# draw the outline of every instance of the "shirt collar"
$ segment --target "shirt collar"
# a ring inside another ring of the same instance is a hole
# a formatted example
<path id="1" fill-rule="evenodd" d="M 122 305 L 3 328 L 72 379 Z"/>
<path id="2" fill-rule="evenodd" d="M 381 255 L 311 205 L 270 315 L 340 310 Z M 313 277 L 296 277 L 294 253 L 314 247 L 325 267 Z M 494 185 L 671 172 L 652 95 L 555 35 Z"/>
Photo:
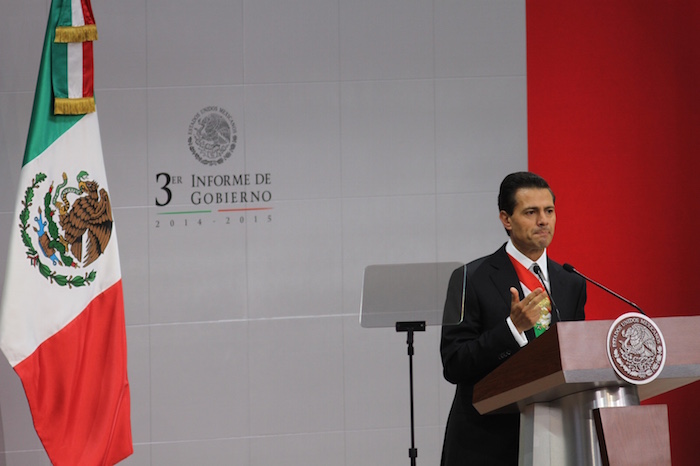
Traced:
<path id="1" fill-rule="evenodd" d="M 511 241 L 510 237 L 506 245 L 506 252 L 510 255 L 525 267 L 529 270 L 533 263 L 533 261 L 526 256 L 516 248 Z M 544 251 L 541 255 L 536 262 L 539 266 L 542 271 L 543 277 L 544 275 L 545 282 L 549 282 L 549 276 L 547 264 L 547 250 L 546 247 Z"/>

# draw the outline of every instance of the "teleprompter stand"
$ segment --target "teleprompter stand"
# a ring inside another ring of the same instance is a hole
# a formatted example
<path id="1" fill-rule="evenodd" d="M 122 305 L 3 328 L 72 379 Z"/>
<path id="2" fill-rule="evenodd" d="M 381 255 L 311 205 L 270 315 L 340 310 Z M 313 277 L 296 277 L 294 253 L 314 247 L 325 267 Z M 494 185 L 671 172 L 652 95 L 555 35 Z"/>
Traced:
<path id="1" fill-rule="evenodd" d="M 425 321 L 416 321 L 412 322 L 396 322 L 396 332 L 407 332 L 407 348 L 409 359 L 409 381 L 410 403 L 411 444 L 411 448 L 409 450 L 409 456 L 411 460 L 411 465 L 416 466 L 417 450 L 415 447 L 415 428 L 414 405 L 413 367 L 413 361 L 414 349 L 413 345 L 414 339 L 414 332 L 419 331 L 425 331 L 426 325 Z"/>
<path id="2" fill-rule="evenodd" d="M 463 265 L 456 262 L 440 263 L 394 264 L 372 265 L 365 268 L 361 304 L 360 323 L 364 328 L 395 327 L 396 332 L 407 332 L 407 350 L 409 361 L 410 428 L 411 436 L 411 445 L 409 450 L 410 466 L 416 466 L 418 453 L 415 442 L 414 392 L 413 375 L 414 333 L 425 331 L 427 325 L 444 325 L 443 307 L 450 277 L 453 271 Z M 457 324 L 462 316 L 458 316 L 455 322 L 446 322 L 450 324 Z"/>

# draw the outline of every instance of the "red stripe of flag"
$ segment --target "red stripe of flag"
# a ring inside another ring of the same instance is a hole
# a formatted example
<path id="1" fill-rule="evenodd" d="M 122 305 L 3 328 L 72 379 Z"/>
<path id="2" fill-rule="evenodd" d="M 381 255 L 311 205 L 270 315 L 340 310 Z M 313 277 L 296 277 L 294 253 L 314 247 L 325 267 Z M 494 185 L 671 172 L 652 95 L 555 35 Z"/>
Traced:
<path id="1" fill-rule="evenodd" d="M 81 0 L 82 12 L 83 10 L 84 24 L 86 25 L 91 24 L 95 24 L 90 1 L 82 0 Z"/>
<path id="2" fill-rule="evenodd" d="M 113 465 L 133 452 L 129 425 L 130 407 L 129 385 L 126 373 L 126 341 L 121 280 L 93 300 L 75 319 L 53 336 L 42 343 L 34 353 L 14 367 L 21 379 L 30 405 L 35 427 L 53 464 L 60 465 Z"/>
<path id="3" fill-rule="evenodd" d="M 93 54 L 93 41 L 87 41 L 82 43 L 83 49 L 83 70 L 82 97 L 92 97 L 94 94 L 94 77 Z"/>

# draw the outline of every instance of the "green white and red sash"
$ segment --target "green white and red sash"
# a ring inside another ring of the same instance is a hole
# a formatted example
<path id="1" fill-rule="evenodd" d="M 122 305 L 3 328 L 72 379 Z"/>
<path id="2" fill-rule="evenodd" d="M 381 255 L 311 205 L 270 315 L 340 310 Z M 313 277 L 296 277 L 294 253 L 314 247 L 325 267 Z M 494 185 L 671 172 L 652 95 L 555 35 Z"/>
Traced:
<path id="1" fill-rule="evenodd" d="M 0 348 L 22 382 L 37 433 L 53 466 L 112 465 L 133 453 L 130 419 L 130 392 L 127 374 L 126 339 L 122 285 L 118 246 L 103 158 L 97 114 L 67 95 L 65 105 L 58 100 L 60 93 L 54 85 L 65 70 L 56 64 L 57 48 L 68 50 L 66 42 L 56 43 L 57 32 L 63 27 L 65 36 L 79 35 L 83 41 L 90 41 L 94 24 L 89 1 L 52 0 L 15 207 L 17 223 L 11 233 L 0 312 Z M 69 9 L 71 21 L 69 25 L 62 22 Z M 92 76 L 92 60 L 90 51 L 89 72 L 82 74 Z M 65 32 L 75 27 L 84 32 Z"/>
<path id="2" fill-rule="evenodd" d="M 509 254 L 508 256 L 515 269 L 517 275 L 520 282 L 532 292 L 539 287 L 543 288 L 544 286 L 535 274 L 523 265 L 516 259 Z M 549 323 L 551 320 L 551 304 L 549 298 L 545 297 L 540 303 L 541 314 L 540 318 L 534 327 L 536 338 L 546 331 L 549 327 Z"/>

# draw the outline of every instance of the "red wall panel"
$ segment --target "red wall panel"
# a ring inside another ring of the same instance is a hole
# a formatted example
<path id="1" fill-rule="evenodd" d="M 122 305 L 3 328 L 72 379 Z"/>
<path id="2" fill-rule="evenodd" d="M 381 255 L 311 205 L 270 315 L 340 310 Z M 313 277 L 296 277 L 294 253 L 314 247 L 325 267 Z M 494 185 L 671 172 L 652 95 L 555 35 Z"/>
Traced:
<path id="1" fill-rule="evenodd" d="M 700 3 L 696 0 L 527 0 L 528 108 L 529 169 L 548 178 L 557 196 L 558 227 L 550 252 L 556 260 L 573 264 L 581 271 L 635 301 L 649 316 L 700 315 L 700 244 L 696 241 L 700 222 L 697 206 L 700 195 L 700 33 Z M 696 464 L 694 429 L 700 410 L 700 382 L 651 401 L 669 404 L 673 464 Z M 593 287 L 589 287 L 588 319 L 608 319 L 632 309 Z"/>

